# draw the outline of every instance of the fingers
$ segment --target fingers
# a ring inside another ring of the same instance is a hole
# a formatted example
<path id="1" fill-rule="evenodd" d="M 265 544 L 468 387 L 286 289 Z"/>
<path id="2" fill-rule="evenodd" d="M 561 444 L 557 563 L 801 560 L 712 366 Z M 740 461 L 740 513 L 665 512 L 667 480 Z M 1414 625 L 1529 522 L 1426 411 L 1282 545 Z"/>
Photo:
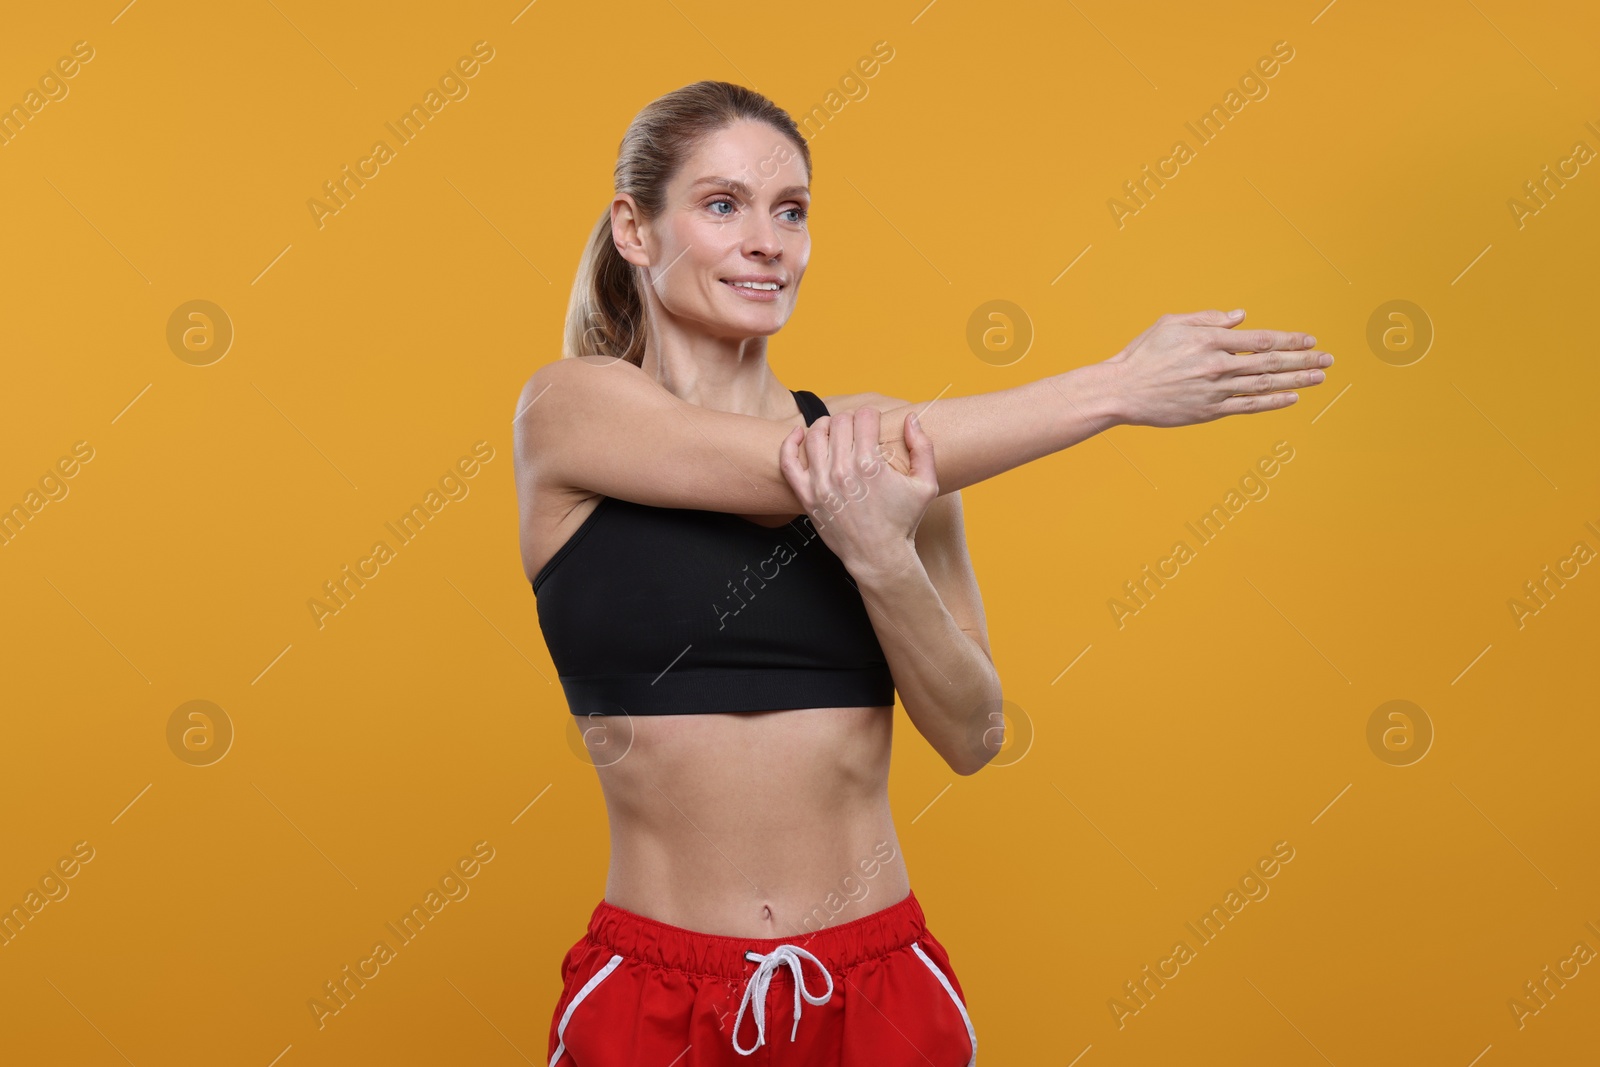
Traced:
<path id="1" fill-rule="evenodd" d="M 847 463 L 853 454 L 855 421 L 852 414 L 830 419 L 828 433 L 830 440 L 830 452 L 839 459 Z"/>
<path id="2" fill-rule="evenodd" d="M 1299 395 L 1291 391 L 1228 397 L 1219 406 L 1218 417 L 1280 409 L 1296 404 Z"/>
<path id="3" fill-rule="evenodd" d="M 1315 337 L 1304 333 L 1268 330 L 1263 329 L 1239 330 L 1217 327 L 1205 327 L 1201 330 L 1211 346 L 1219 350 L 1233 353 L 1246 352 L 1290 351 L 1308 349 L 1315 345 Z"/>
<path id="4" fill-rule="evenodd" d="M 855 411 L 855 417 L 862 421 L 856 426 L 854 457 L 854 468 L 861 476 L 872 477 L 878 473 L 882 462 L 879 453 L 881 426 L 881 413 L 877 408 L 865 407 Z"/>
<path id="5" fill-rule="evenodd" d="M 917 419 L 917 413 L 913 410 L 907 414 L 904 429 L 904 436 L 910 456 L 912 478 L 937 488 L 937 480 L 933 440 L 925 433 Z"/>
<path id="6" fill-rule="evenodd" d="M 833 418 L 826 414 L 818 419 L 805 430 L 804 445 L 811 473 L 814 477 L 820 472 L 826 472 Z"/>
<path id="7" fill-rule="evenodd" d="M 792 489 L 796 489 L 801 478 L 807 473 L 805 465 L 801 461 L 800 445 L 804 439 L 805 427 L 796 427 L 784 440 L 780 449 L 780 469 L 788 481 Z"/>
<path id="8" fill-rule="evenodd" d="M 881 410 L 868 406 L 835 416 L 824 416 L 808 427 L 795 427 L 784 441 L 780 453 L 780 467 L 802 504 L 813 498 L 827 507 L 838 508 L 848 499 L 858 499 L 867 493 L 867 482 L 887 466 L 920 482 L 936 496 L 938 491 L 933 442 L 909 411 L 904 430 L 909 470 L 902 470 L 893 453 L 881 443 Z"/>
<path id="9" fill-rule="evenodd" d="M 1271 393 L 1287 389 L 1313 387 L 1326 379 L 1320 368 L 1281 373 L 1263 373 L 1238 377 L 1229 387 L 1236 389 L 1237 393 L 1246 395 Z"/>
<path id="10" fill-rule="evenodd" d="M 837 491 L 852 499 L 859 495 L 859 480 L 853 467 L 855 447 L 855 413 L 851 412 L 830 421 L 828 432 L 829 440 L 828 452 L 831 460 L 827 473 Z"/>
<path id="11" fill-rule="evenodd" d="M 780 450 L 780 469 L 801 508 L 802 514 L 809 514 L 814 504 L 814 495 L 811 490 L 809 472 L 802 463 L 801 446 L 805 438 L 805 426 L 795 428 L 785 439 Z"/>
<path id="12" fill-rule="evenodd" d="M 1225 312 L 1213 308 L 1189 313 L 1164 314 L 1131 341 L 1121 351 L 1104 362 L 1116 363 L 1126 360 L 1129 354 L 1138 347 L 1153 330 L 1166 325 L 1179 325 L 1214 328 L 1226 328 L 1234 326 L 1243 321 L 1245 314 L 1243 309 Z"/>
<path id="13" fill-rule="evenodd" d="M 1247 377 L 1270 373 L 1316 370 L 1320 373 L 1315 379 L 1295 384 L 1312 384 L 1323 380 L 1319 369 L 1331 366 L 1334 361 L 1333 354 L 1317 350 L 1293 351 L 1269 351 L 1254 352 L 1229 363 L 1227 373 L 1235 377 Z"/>
<path id="14" fill-rule="evenodd" d="M 851 494 L 859 481 L 848 467 L 852 457 L 853 418 L 849 413 L 838 417 L 826 415 L 816 420 L 805 432 L 805 447 L 810 466 L 810 488 L 817 503 L 830 510 L 837 510 L 844 505 L 846 494 Z"/>
<path id="15" fill-rule="evenodd" d="M 1243 309 L 1227 312 L 1211 309 L 1202 311 L 1164 316 L 1167 320 L 1187 325 L 1225 327 L 1236 325 L 1244 319 Z"/>

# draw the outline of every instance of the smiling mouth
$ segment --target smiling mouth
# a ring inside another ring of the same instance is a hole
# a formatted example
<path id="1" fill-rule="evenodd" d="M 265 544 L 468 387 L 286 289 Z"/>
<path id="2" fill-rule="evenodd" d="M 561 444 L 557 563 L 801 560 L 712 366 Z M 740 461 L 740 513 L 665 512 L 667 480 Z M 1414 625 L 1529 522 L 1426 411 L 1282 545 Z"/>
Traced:
<path id="1" fill-rule="evenodd" d="M 784 287 L 781 283 L 771 282 L 735 282 L 724 280 L 722 282 L 732 287 L 760 292 L 780 292 Z"/>

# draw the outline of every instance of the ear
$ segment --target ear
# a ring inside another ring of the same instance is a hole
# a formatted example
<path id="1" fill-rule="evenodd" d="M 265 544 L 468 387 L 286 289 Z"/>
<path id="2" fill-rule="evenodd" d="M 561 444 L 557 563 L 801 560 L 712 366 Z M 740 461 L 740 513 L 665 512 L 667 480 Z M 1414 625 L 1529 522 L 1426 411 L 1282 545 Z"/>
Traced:
<path id="1" fill-rule="evenodd" d="M 637 266 L 649 267 L 650 259 L 647 244 L 648 228 L 631 195 L 626 193 L 618 193 L 611 204 L 612 238 L 622 257 L 628 262 Z"/>

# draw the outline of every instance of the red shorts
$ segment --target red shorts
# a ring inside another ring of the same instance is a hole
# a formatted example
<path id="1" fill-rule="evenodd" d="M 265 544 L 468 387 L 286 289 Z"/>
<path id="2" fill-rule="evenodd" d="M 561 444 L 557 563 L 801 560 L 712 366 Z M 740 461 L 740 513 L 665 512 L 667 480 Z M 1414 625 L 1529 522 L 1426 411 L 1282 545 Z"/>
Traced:
<path id="1" fill-rule="evenodd" d="M 878 912 L 806 935 L 765 939 L 709 935 L 662 923 L 602 901 L 593 911 L 586 934 L 568 951 L 560 967 L 564 988 L 553 1015 L 548 1041 L 549 1067 L 705 1067 L 801 1064 L 830 1067 L 976 1067 L 976 1038 L 961 989 L 944 948 L 929 931 L 914 893 Z"/>

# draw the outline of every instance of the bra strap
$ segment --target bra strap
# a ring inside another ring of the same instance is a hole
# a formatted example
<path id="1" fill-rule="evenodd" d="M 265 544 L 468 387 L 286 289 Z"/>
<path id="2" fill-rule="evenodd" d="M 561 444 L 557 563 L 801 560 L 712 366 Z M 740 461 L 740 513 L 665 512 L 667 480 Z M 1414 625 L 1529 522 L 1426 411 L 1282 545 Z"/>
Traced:
<path id="1" fill-rule="evenodd" d="M 814 423 L 817 419 L 830 414 L 824 402 L 815 393 L 804 390 L 790 390 L 795 397 L 800 409 L 804 415 L 808 426 Z"/>

